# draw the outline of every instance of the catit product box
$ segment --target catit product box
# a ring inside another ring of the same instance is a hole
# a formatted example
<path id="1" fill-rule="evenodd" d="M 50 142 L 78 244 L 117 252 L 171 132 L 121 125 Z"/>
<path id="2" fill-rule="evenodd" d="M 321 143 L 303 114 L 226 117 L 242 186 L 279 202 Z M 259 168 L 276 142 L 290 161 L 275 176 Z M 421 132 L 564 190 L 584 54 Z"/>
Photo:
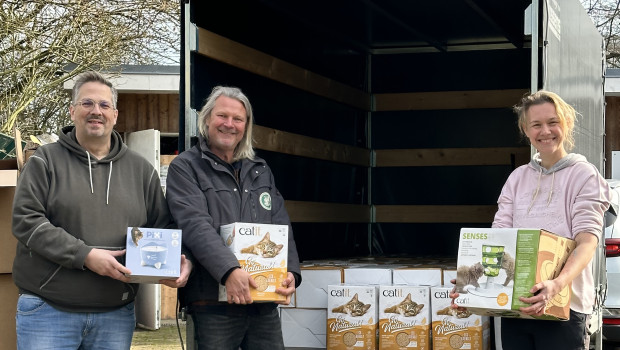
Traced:
<path id="1" fill-rule="evenodd" d="M 414 286 L 394 285 L 386 286 L 384 285 L 379 287 L 379 348 L 382 350 L 394 350 L 409 349 L 430 350 L 430 329 L 431 319 L 430 290 L 428 286 Z"/>
<path id="2" fill-rule="evenodd" d="M 285 301 L 286 297 L 274 291 L 281 286 L 287 275 L 288 241 L 288 225 L 281 225 L 250 223 L 237 222 L 220 227 L 220 234 L 226 245 L 230 248 L 237 258 L 241 267 L 251 275 L 258 286 L 250 290 L 253 301 L 258 302 Z M 227 301 L 226 287 L 220 285 L 219 292 L 219 301 Z"/>
<path id="3" fill-rule="evenodd" d="M 328 285 L 327 331 L 327 350 L 373 350 L 377 349 L 378 321 L 377 305 L 378 301 L 377 296 L 378 286 L 370 285 L 357 286 L 355 285 L 340 284 L 340 285 Z"/>
<path id="4" fill-rule="evenodd" d="M 517 228 L 462 228 L 460 234 L 457 268 L 457 291 L 460 295 L 456 303 L 478 314 L 492 316 L 547 319 L 552 320 L 568 320 L 570 311 L 571 284 L 569 284 L 548 303 L 544 315 L 537 317 L 526 315 L 518 311 L 520 307 L 529 305 L 518 300 L 520 296 L 531 297 L 530 290 L 534 284 L 557 277 L 561 271 L 569 255 L 576 245 L 574 241 L 541 229 Z"/>
<path id="5" fill-rule="evenodd" d="M 126 252 L 126 267 L 131 270 L 131 275 L 128 276 L 132 283 L 159 283 L 158 281 L 162 279 L 177 279 L 180 275 L 181 251 L 182 230 L 178 229 L 168 229 L 133 227 L 128 227 L 127 231 Z"/>
<path id="6" fill-rule="evenodd" d="M 490 317 L 486 316 L 477 315 L 468 310 L 459 310 L 451 308 L 451 299 L 449 295 L 454 286 L 438 286 L 430 287 L 431 309 L 432 329 L 431 327 L 432 339 L 432 346 L 433 350 L 453 350 L 457 349 L 480 350 L 486 350 L 490 349 Z"/>

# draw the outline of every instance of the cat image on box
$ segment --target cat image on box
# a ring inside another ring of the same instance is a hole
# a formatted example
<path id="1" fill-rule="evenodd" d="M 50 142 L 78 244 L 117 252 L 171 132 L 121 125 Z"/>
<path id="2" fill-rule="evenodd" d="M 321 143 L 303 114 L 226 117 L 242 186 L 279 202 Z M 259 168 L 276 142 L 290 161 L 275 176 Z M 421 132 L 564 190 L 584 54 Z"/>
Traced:
<path id="1" fill-rule="evenodd" d="M 244 253 L 258 255 L 264 258 L 272 258 L 278 255 L 283 248 L 283 244 L 277 244 L 270 240 L 270 235 L 268 231 L 263 238 L 257 243 L 253 245 L 241 249 L 239 253 Z"/>
<path id="2" fill-rule="evenodd" d="M 334 313 L 344 313 L 349 315 L 355 317 L 363 316 L 368 310 L 371 306 L 371 304 L 365 304 L 358 300 L 358 294 L 356 293 L 350 301 L 340 306 L 333 308 L 332 311 Z"/>
<path id="3" fill-rule="evenodd" d="M 143 238 L 143 234 L 141 230 L 137 227 L 133 227 L 131 231 L 131 235 L 132 241 L 137 248 L 138 246 L 138 244 L 139 240 Z"/>
<path id="4" fill-rule="evenodd" d="M 423 308 L 424 308 L 424 304 L 418 304 L 411 299 L 411 293 L 409 293 L 405 299 L 400 303 L 388 308 L 384 309 L 384 313 L 393 313 L 402 315 L 408 317 L 412 317 L 418 315 Z"/>
<path id="5" fill-rule="evenodd" d="M 470 285 L 480 288 L 479 280 L 484 274 L 484 266 L 479 262 L 470 266 L 464 265 L 457 267 L 457 286 L 461 286 L 464 287 Z M 506 272 L 506 278 L 502 284 L 505 288 L 514 278 L 515 262 L 513 257 L 508 253 L 504 251 L 501 263 L 501 268 Z M 459 293 L 468 293 L 464 288 L 457 288 Z"/>

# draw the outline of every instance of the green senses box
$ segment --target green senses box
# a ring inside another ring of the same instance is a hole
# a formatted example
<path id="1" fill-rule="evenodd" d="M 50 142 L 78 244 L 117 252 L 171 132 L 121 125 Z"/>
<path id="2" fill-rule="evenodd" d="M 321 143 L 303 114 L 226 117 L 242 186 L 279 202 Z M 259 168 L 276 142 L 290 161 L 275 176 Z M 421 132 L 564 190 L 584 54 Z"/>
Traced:
<path id="1" fill-rule="evenodd" d="M 457 264 L 457 275 L 456 290 L 460 294 L 456 301 L 457 305 L 465 307 L 477 314 L 492 316 L 534 318 L 520 312 L 518 308 L 530 306 L 518 300 L 520 296 L 531 297 L 530 289 L 537 283 L 557 277 L 575 246 L 574 241 L 541 229 L 521 228 L 461 228 Z M 565 320 L 569 318 L 571 288 L 570 283 L 549 302 L 543 315 L 535 318 L 555 320 Z"/>

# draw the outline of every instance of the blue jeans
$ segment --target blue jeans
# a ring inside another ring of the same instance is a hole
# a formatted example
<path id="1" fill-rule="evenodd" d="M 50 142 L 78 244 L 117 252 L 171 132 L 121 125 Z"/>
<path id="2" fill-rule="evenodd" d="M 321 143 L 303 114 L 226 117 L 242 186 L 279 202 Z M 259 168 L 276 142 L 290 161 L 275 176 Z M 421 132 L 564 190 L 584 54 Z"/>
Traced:
<path id="1" fill-rule="evenodd" d="M 276 304 L 251 304 L 247 305 L 215 305 L 192 307 L 190 313 L 194 326 L 194 336 L 198 350 L 236 350 L 240 348 L 246 350 L 284 350 L 284 346 L 279 315 Z"/>
<path id="2" fill-rule="evenodd" d="M 39 297 L 27 294 L 21 294 L 18 299 L 16 319 L 17 337 L 17 350 L 72 349 L 70 350 L 104 349 L 115 350 L 130 349 L 135 323 L 134 303 L 133 302 L 113 311 L 97 313 L 66 312 L 55 309 Z"/>

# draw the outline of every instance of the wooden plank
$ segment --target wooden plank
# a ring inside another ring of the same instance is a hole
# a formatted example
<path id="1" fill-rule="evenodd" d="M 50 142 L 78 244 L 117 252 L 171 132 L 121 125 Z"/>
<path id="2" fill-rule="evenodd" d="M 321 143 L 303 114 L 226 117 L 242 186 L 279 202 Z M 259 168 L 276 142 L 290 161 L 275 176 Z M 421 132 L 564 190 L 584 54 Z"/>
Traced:
<path id="1" fill-rule="evenodd" d="M 380 223 L 491 223 L 497 210 L 497 205 L 375 205 L 375 222 Z"/>
<path id="2" fill-rule="evenodd" d="M 314 222 L 337 223 L 370 223 L 370 206 L 366 205 L 360 205 L 335 203 L 295 201 L 285 200 L 285 206 L 290 218 L 291 222 Z"/>
<path id="3" fill-rule="evenodd" d="M 168 120 L 170 113 L 169 107 L 168 95 L 158 95 L 157 106 L 156 104 L 157 109 L 157 113 L 159 129 L 162 132 L 169 132 L 168 127 Z"/>
<path id="4" fill-rule="evenodd" d="M 148 112 L 148 102 L 147 95 L 143 94 L 136 94 L 136 98 L 137 112 L 136 116 L 137 122 L 137 131 L 145 130 L 149 128 L 146 122 L 146 116 Z"/>
<path id="5" fill-rule="evenodd" d="M 179 106 L 179 94 L 168 94 L 168 122 L 166 132 L 179 132 L 179 113 L 180 115 Z"/>
<path id="6" fill-rule="evenodd" d="M 145 116 L 144 115 L 145 121 L 146 129 L 150 129 L 161 130 L 159 118 L 159 107 L 158 109 L 159 96 L 154 94 L 146 94 L 147 100 L 147 106 L 146 104 L 147 112 Z"/>
<path id="7" fill-rule="evenodd" d="M 374 150 L 375 163 L 377 167 L 396 167 L 419 166 L 457 166 L 480 165 L 510 165 L 514 162 L 516 166 L 528 163 L 530 154 L 530 147 L 505 147 L 501 148 L 451 148 L 429 149 L 396 149 Z"/>
<path id="8" fill-rule="evenodd" d="M 161 155 L 160 156 L 160 165 L 164 166 L 165 165 L 169 165 L 176 156 L 177 155 L 167 155 L 163 154 Z"/>
<path id="9" fill-rule="evenodd" d="M 177 311 L 176 307 L 177 297 L 177 288 L 172 288 L 161 284 L 161 320 L 177 320 Z"/>
<path id="10" fill-rule="evenodd" d="M 328 98 L 370 112 L 370 94 L 328 78 L 322 76 L 239 43 L 199 27 L 198 34 L 199 42 L 197 52 L 211 58 L 250 72 L 314 94 Z"/>
<path id="11" fill-rule="evenodd" d="M 310 137 L 269 128 L 257 125 L 253 125 L 254 146 L 259 149 L 312 158 L 325 160 L 354 165 L 365 166 L 370 166 L 370 152 L 368 149 L 351 146 Z"/>
<path id="12" fill-rule="evenodd" d="M 374 111 L 430 110 L 465 109 L 509 108 L 515 105 L 530 90 L 518 89 L 510 89 L 508 90 L 488 90 L 466 91 L 423 92 L 374 94 L 375 107 Z"/>

